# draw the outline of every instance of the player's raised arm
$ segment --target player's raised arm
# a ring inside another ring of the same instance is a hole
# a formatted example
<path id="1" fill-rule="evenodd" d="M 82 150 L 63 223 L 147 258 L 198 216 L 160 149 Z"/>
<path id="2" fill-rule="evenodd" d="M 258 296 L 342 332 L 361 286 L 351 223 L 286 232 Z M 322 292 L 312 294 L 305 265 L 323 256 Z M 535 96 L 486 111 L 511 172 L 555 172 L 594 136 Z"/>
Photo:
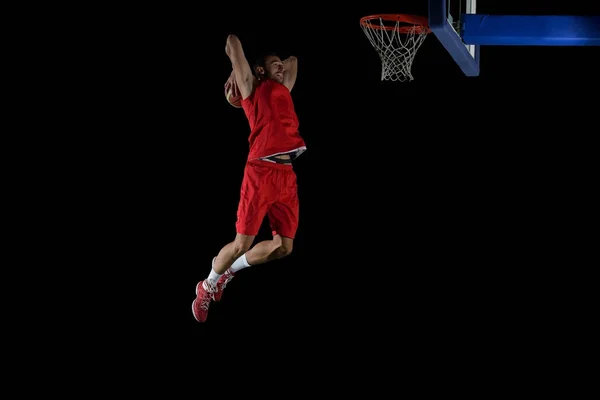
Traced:
<path id="1" fill-rule="evenodd" d="M 239 38 L 235 34 L 230 34 L 227 39 L 225 51 L 232 63 L 233 71 L 234 72 L 238 89 L 243 99 L 247 98 L 252 92 L 254 78 L 249 64 L 246 58 Z"/>
<path id="2" fill-rule="evenodd" d="M 298 64 L 296 56 L 291 56 L 284 60 L 283 61 L 284 69 L 283 84 L 287 87 L 289 91 L 291 91 L 295 83 L 297 75 L 297 64 Z"/>

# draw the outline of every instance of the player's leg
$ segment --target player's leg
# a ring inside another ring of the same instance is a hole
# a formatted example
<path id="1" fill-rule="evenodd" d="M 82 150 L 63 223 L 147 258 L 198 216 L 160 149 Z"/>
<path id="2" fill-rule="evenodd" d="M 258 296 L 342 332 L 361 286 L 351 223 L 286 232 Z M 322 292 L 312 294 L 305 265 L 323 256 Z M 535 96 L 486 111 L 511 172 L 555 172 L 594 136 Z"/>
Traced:
<path id="1" fill-rule="evenodd" d="M 209 306 L 212 300 L 219 301 L 223 290 L 231 276 L 225 273 L 234 261 L 246 252 L 250 248 L 266 214 L 269 201 L 262 194 L 260 189 L 261 177 L 251 165 L 247 164 L 245 168 L 238 206 L 236 226 L 236 236 L 234 240 L 224 246 L 213 260 L 212 267 L 208 277 L 196 285 L 196 298 L 192 305 L 193 312 L 196 319 L 202 323 L 206 320 Z"/>
<path id="2" fill-rule="evenodd" d="M 216 274 L 223 274 L 233 263 L 236 260 L 244 254 L 248 252 L 255 238 L 255 235 L 248 235 L 237 233 L 234 241 L 227 244 L 220 250 L 214 261 L 213 270 Z"/>
<path id="3" fill-rule="evenodd" d="M 293 247 L 293 238 L 287 237 L 283 237 L 274 231 L 272 240 L 264 240 L 258 243 L 253 247 L 235 260 L 227 271 L 220 278 L 219 283 L 223 287 L 232 279 L 234 274 L 240 270 L 251 266 L 258 265 L 274 260 L 279 259 L 291 254 Z M 220 300 L 220 292 L 219 297 Z"/>
<path id="4" fill-rule="evenodd" d="M 245 267 L 262 264 L 270 261 L 284 257 L 290 254 L 293 248 L 293 239 L 281 236 L 281 235 L 275 233 L 272 240 L 265 240 L 258 243 L 251 249 L 244 254 L 246 263 Z"/>
<path id="5" fill-rule="evenodd" d="M 292 253 L 294 237 L 298 226 L 299 210 L 299 204 L 297 191 L 296 176 L 291 166 L 283 166 L 277 165 L 269 168 L 275 173 L 273 177 L 276 184 L 276 190 L 278 201 L 271 204 L 267 212 L 273 236 L 273 240 L 265 240 L 258 243 L 243 255 L 234 261 L 229 271 L 234 273 L 244 268 L 265 263 L 273 260 L 282 258 Z"/>
<path id="6" fill-rule="evenodd" d="M 207 317 L 208 311 L 211 301 L 220 301 L 226 285 L 232 279 L 233 274 L 227 271 L 230 266 L 235 260 L 248 251 L 254 241 L 255 235 L 246 235 L 238 233 L 234 240 L 224 246 L 213 260 L 211 270 L 207 278 L 196 285 L 196 298 L 192 304 L 192 307 L 195 318 L 200 322 L 204 322 Z"/>
<path id="7" fill-rule="evenodd" d="M 226 244 L 219 252 L 213 262 L 211 277 L 218 279 L 232 265 L 235 260 L 239 258 L 249 250 L 261 226 L 268 209 L 273 193 L 265 187 L 265 182 L 269 181 L 269 171 L 263 167 L 254 163 L 247 163 L 244 170 L 244 174 L 240 191 L 240 199 L 238 205 L 236 227 L 236 236 L 233 242 Z"/>
<path id="8" fill-rule="evenodd" d="M 279 199 L 271 205 L 267 213 L 272 231 L 273 236 L 273 240 L 264 241 L 257 244 L 249 251 L 245 255 L 247 263 L 251 265 L 259 264 L 285 257 L 291 254 L 293 247 L 294 238 L 298 227 L 299 215 L 299 204 L 296 181 L 296 175 L 292 168 L 281 168 L 280 191 Z"/>

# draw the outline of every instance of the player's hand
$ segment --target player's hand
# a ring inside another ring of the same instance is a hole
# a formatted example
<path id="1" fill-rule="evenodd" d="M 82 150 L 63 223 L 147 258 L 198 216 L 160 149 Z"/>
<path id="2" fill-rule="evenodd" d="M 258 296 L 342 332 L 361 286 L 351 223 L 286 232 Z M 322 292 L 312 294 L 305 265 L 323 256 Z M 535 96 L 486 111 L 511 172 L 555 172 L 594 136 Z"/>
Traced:
<path id="1" fill-rule="evenodd" d="M 224 85 L 225 93 L 228 93 L 230 89 L 231 90 L 233 98 L 234 97 L 239 95 L 239 91 L 236 80 L 235 79 L 235 75 L 233 71 L 232 72 L 230 76 Z"/>

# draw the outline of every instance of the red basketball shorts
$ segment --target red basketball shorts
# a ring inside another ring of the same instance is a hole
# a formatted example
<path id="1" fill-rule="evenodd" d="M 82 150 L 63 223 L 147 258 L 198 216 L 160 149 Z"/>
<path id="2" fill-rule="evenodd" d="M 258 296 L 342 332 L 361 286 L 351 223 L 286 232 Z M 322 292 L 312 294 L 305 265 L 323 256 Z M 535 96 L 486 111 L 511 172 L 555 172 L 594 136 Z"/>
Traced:
<path id="1" fill-rule="evenodd" d="M 279 164 L 258 160 L 251 160 L 246 163 L 240 194 L 240 199 L 237 212 L 236 232 L 240 234 L 256 236 L 266 215 L 268 217 L 273 235 L 279 234 L 284 237 L 294 238 L 297 230 L 299 218 L 299 201 L 298 197 L 296 175 L 292 165 Z"/>

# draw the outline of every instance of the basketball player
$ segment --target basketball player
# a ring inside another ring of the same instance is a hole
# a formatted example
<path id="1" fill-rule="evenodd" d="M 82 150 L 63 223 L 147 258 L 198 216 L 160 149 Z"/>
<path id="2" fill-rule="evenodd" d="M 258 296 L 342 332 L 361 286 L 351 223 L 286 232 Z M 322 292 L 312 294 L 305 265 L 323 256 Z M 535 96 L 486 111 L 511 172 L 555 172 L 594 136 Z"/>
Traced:
<path id="1" fill-rule="evenodd" d="M 296 175 L 291 163 L 306 150 L 305 143 L 298 130 L 298 121 L 290 93 L 295 83 L 297 75 L 297 59 L 292 56 L 283 61 L 273 53 L 259 58 L 251 70 L 240 41 L 236 35 L 228 35 L 225 49 L 234 69 L 226 85 L 226 92 L 231 88 L 234 94 L 239 93 L 242 97 L 242 107 L 250 125 L 249 142 L 249 152 L 244 171 L 237 214 L 235 239 L 224 246 L 212 261 L 212 268 L 207 278 L 196 285 L 196 298 L 192 304 L 193 314 L 197 321 L 202 322 L 206 320 L 211 301 L 219 301 L 226 285 L 241 269 L 279 259 L 291 253 L 298 225 L 299 209 Z M 265 216 L 268 216 L 273 239 L 262 241 L 251 247 Z"/>

